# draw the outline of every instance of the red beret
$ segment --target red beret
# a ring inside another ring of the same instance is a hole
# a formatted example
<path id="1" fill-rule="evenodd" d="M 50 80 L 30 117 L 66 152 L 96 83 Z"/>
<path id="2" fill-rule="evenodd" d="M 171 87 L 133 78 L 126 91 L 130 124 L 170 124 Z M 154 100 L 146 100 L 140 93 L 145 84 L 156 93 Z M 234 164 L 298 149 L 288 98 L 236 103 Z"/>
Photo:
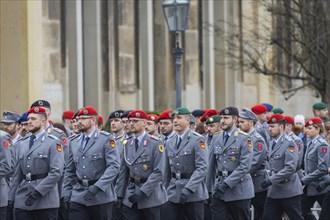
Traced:
<path id="1" fill-rule="evenodd" d="M 142 110 L 134 110 L 130 112 L 127 117 L 130 118 L 135 118 L 148 119 L 147 114 Z"/>
<path id="2" fill-rule="evenodd" d="M 323 124 L 323 122 L 321 118 L 317 117 L 313 118 L 312 118 L 306 121 L 308 122 L 305 123 L 305 127 L 307 127 L 311 125 L 314 125 Z"/>
<path id="3" fill-rule="evenodd" d="M 46 112 L 45 108 L 41 107 L 33 107 L 28 110 L 28 116 L 30 113 L 41 114 L 46 114 Z"/>
<path id="4" fill-rule="evenodd" d="M 158 115 L 154 114 L 150 114 L 148 115 L 147 116 L 148 120 L 157 122 L 159 117 Z"/>
<path id="5" fill-rule="evenodd" d="M 202 123 L 203 122 L 207 120 L 207 118 L 208 118 L 212 116 L 217 115 L 219 114 L 217 110 L 213 109 L 210 109 L 208 110 L 204 113 L 200 119 Z"/>
<path id="6" fill-rule="evenodd" d="M 267 112 L 267 107 L 261 104 L 259 104 L 251 107 L 251 111 L 257 115 L 259 115 L 263 113 Z"/>
<path id="7" fill-rule="evenodd" d="M 294 122 L 294 118 L 290 116 L 284 116 L 286 124 L 292 124 L 293 126 Z"/>
<path id="8" fill-rule="evenodd" d="M 66 110 L 68 111 L 64 111 L 62 115 L 62 118 L 69 119 L 71 119 L 69 120 L 73 119 L 75 112 L 71 110 Z"/>
<path id="9" fill-rule="evenodd" d="M 159 115 L 158 120 L 159 121 L 163 119 L 172 119 L 172 112 L 174 111 L 170 110 L 166 110 L 164 111 Z"/>
<path id="10" fill-rule="evenodd" d="M 269 119 L 267 123 L 270 124 L 281 123 L 285 123 L 285 119 L 283 115 L 281 114 L 273 114 Z"/>
<path id="11" fill-rule="evenodd" d="M 80 110 L 78 114 L 78 116 L 85 115 L 98 115 L 98 114 L 95 108 L 91 106 L 86 106 L 88 107 L 84 107 L 81 109 Z"/>
<path id="12" fill-rule="evenodd" d="M 103 117 L 99 115 L 98 116 L 98 123 L 103 123 Z"/>

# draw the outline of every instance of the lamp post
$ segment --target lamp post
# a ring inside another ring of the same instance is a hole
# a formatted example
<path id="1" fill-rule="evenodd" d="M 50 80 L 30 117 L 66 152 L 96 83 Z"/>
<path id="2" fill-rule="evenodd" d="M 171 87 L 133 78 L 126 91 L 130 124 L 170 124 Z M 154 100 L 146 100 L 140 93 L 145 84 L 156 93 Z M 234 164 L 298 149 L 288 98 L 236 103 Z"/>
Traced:
<path id="1" fill-rule="evenodd" d="M 164 13 L 168 28 L 170 32 L 175 32 L 175 46 L 173 49 L 173 53 L 175 57 L 175 62 L 176 84 L 176 108 L 181 107 L 181 58 L 185 49 L 180 48 L 179 41 L 179 32 L 184 32 L 187 28 L 188 20 L 188 16 L 190 0 L 163 0 L 162 5 Z"/>

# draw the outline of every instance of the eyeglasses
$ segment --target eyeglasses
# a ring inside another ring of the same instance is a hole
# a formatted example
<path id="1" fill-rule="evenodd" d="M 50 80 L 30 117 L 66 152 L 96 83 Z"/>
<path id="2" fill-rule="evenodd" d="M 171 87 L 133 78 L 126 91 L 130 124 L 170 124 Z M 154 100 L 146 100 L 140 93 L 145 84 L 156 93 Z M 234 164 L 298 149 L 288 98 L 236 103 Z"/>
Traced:
<path id="1" fill-rule="evenodd" d="M 93 118 L 94 117 L 82 117 L 75 119 L 78 121 L 85 120 Z"/>
<path id="2" fill-rule="evenodd" d="M 136 119 L 129 119 L 128 122 L 130 123 L 134 123 L 135 124 L 139 122 L 139 121 L 143 121 L 142 120 Z"/>

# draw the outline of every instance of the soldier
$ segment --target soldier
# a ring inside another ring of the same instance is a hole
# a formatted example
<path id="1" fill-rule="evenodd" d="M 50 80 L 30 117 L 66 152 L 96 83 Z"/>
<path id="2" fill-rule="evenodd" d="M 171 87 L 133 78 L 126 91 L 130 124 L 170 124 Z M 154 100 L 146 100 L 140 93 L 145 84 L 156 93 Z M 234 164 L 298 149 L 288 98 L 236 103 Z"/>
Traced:
<path id="1" fill-rule="evenodd" d="M 272 109 L 273 111 L 273 106 L 271 104 L 267 103 L 262 103 L 262 105 L 263 105 L 267 108 L 266 117 L 266 121 L 270 120 L 269 119 L 273 114 Z"/>
<path id="2" fill-rule="evenodd" d="M 160 127 L 160 131 L 163 136 L 162 138 L 165 148 L 166 146 L 168 141 L 173 138 L 176 137 L 176 133 L 173 131 L 173 127 L 172 110 L 166 110 L 161 113 L 158 118 L 158 123 Z"/>
<path id="3" fill-rule="evenodd" d="M 103 129 L 103 124 L 104 120 L 103 122 L 103 117 L 99 115 L 98 114 L 97 126 L 98 130 L 102 131 Z"/>
<path id="4" fill-rule="evenodd" d="M 121 118 L 121 121 L 123 125 L 123 130 L 124 128 L 125 135 L 124 135 L 126 139 L 127 139 L 133 136 L 133 135 L 130 124 L 129 125 L 128 117 L 129 113 L 133 110 L 123 111 Z"/>
<path id="5" fill-rule="evenodd" d="M 18 145 L 18 158 L 10 192 L 9 200 L 14 202 L 14 214 L 16 220 L 37 219 L 44 219 L 57 220 L 59 203 L 59 195 L 57 183 L 61 178 L 63 170 L 64 159 L 60 140 L 52 135 L 48 135 L 45 131 L 45 127 L 47 120 L 46 110 L 41 107 L 32 107 L 28 112 L 29 126 L 29 130 L 32 134 L 25 137 L 17 143 Z"/>
<path id="6" fill-rule="evenodd" d="M 6 220 L 7 207 L 8 203 L 9 185 L 7 181 L 7 177 L 12 173 L 12 165 L 11 160 L 12 162 L 10 146 L 11 144 L 11 138 L 9 134 L 5 132 L 0 130 L 0 219 Z"/>
<path id="7" fill-rule="evenodd" d="M 238 109 L 235 107 L 226 107 L 220 111 L 222 134 L 213 138 L 212 143 L 214 148 L 214 152 L 210 162 L 210 170 L 213 170 L 215 176 L 217 175 L 212 203 L 212 219 L 250 219 L 250 210 L 251 200 L 254 196 L 254 191 L 252 179 L 249 173 L 252 161 L 253 148 L 251 140 L 247 134 L 237 129 L 236 126 L 238 118 Z"/>
<path id="8" fill-rule="evenodd" d="M 280 114 L 284 115 L 284 110 L 281 108 L 275 108 L 272 110 L 273 114 Z"/>
<path id="9" fill-rule="evenodd" d="M 270 134 L 274 138 L 270 143 L 271 148 L 269 149 L 269 153 L 270 177 L 266 177 L 260 186 L 264 188 L 269 187 L 266 201 L 264 209 L 263 219 L 281 219 L 282 213 L 285 212 L 290 219 L 303 219 L 300 200 L 300 196 L 302 193 L 302 187 L 297 173 L 296 172 L 297 164 L 299 159 L 297 146 L 292 139 L 284 134 L 285 124 L 285 119 L 283 115 L 279 114 L 273 114 L 268 121 Z"/>
<path id="10" fill-rule="evenodd" d="M 107 219 L 111 214 L 116 197 L 114 187 L 114 182 L 119 171 L 119 153 L 112 135 L 106 132 L 97 130 L 98 114 L 94 107 L 89 106 L 83 108 L 79 111 L 77 119 L 79 122 L 81 134 L 76 138 L 70 141 L 70 147 L 69 160 L 65 174 L 63 193 L 65 203 L 69 206 L 69 219 L 98 219 Z"/>
<path id="11" fill-rule="evenodd" d="M 145 127 L 146 132 L 150 135 L 157 136 L 155 137 L 161 138 L 161 136 L 158 132 L 159 127 L 158 124 L 158 115 L 153 114 L 149 114 L 148 116 L 147 114 L 148 119 L 146 123 L 146 129 Z"/>
<path id="12" fill-rule="evenodd" d="M 28 123 L 27 112 L 24 112 L 18 119 L 17 121 L 19 125 L 19 138 L 18 140 L 26 136 L 28 132 L 29 132 L 27 128 L 28 128 Z"/>
<path id="13" fill-rule="evenodd" d="M 196 125 L 200 124 L 201 123 L 200 119 L 203 115 L 205 113 L 204 110 L 200 109 L 196 109 L 190 113 L 195 117 L 196 121 Z"/>
<path id="14" fill-rule="evenodd" d="M 267 119 L 267 107 L 263 105 L 259 104 L 252 107 L 251 106 L 251 111 L 257 116 L 258 120 L 258 121 L 255 126 L 256 131 L 262 136 L 265 141 L 267 145 L 267 147 L 269 147 L 269 143 L 271 138 L 268 130 Z"/>
<path id="15" fill-rule="evenodd" d="M 65 128 L 68 135 L 69 136 L 71 136 L 73 134 L 71 121 L 75 113 L 73 110 L 67 110 L 63 112 L 62 117 L 62 122 Z"/>
<path id="16" fill-rule="evenodd" d="M 2 124 L 3 122 L 4 131 L 11 135 L 12 144 L 15 144 L 20 137 L 19 134 L 19 126 L 17 122 L 20 116 L 18 113 L 10 111 L 4 111 L 3 114 L 3 118 L 1 122 Z"/>
<path id="17" fill-rule="evenodd" d="M 320 117 L 324 122 L 328 120 L 329 120 L 329 115 L 328 108 L 327 104 L 322 102 L 318 102 L 313 105 L 313 111 L 314 117 Z"/>
<path id="18" fill-rule="evenodd" d="M 183 107 L 178 108 L 172 113 L 174 129 L 177 135 L 176 137 L 167 142 L 166 149 L 167 160 L 166 158 L 167 173 L 165 174 L 168 198 L 169 202 L 163 207 L 166 214 L 166 219 L 180 219 L 181 215 L 182 211 L 187 218 L 188 219 L 203 219 L 204 213 L 204 201 L 209 198 L 205 182 L 207 168 L 208 166 L 208 152 L 204 137 L 197 133 L 189 130 L 190 113 L 188 109 Z"/>
<path id="19" fill-rule="evenodd" d="M 267 146 L 264 140 L 260 134 L 256 131 L 254 127 L 258 120 L 257 116 L 251 111 L 249 109 L 243 108 L 239 115 L 239 127 L 241 131 L 245 132 L 250 135 L 253 145 L 253 157 L 250 172 L 253 181 L 255 196 L 251 201 L 254 208 L 254 218 L 252 219 L 258 220 L 262 218 L 264 205 L 267 195 L 267 188 L 262 188 L 260 185 L 263 180 L 266 173 L 265 169 L 267 161 Z"/>
<path id="20" fill-rule="evenodd" d="M 130 220 L 139 219 L 151 219 L 156 220 L 160 219 L 161 207 L 167 200 L 166 192 L 161 181 L 164 173 L 165 167 L 164 163 L 165 157 L 164 148 L 161 141 L 158 138 L 148 135 L 145 130 L 147 115 L 143 110 L 134 110 L 128 114 L 129 121 L 134 137 L 130 138 L 124 146 L 124 157 L 121 163 L 121 167 L 118 179 L 118 204 L 123 204 L 122 208 L 124 219 Z"/>
<path id="21" fill-rule="evenodd" d="M 285 120 L 285 134 L 292 138 L 295 142 L 297 146 L 298 150 L 298 154 L 299 158 L 297 166 L 297 172 L 300 179 L 303 178 L 303 173 L 302 166 L 304 154 L 304 151 L 305 147 L 303 141 L 297 136 L 293 133 L 294 124 L 294 120 L 293 117 L 289 116 L 284 116 Z"/>
<path id="22" fill-rule="evenodd" d="M 320 136 L 324 129 L 322 120 L 317 117 L 316 118 L 312 118 L 306 122 L 305 126 L 306 128 L 306 135 L 310 140 L 307 145 L 306 151 L 304 159 L 305 171 L 305 175 L 301 181 L 304 186 L 302 201 L 302 207 L 303 215 L 305 219 L 315 219 L 312 213 L 311 209 L 316 201 L 322 206 L 323 200 L 327 191 L 326 189 L 319 192 L 316 189 L 320 182 L 326 179 L 327 171 L 328 150 L 329 146 L 327 142 Z"/>

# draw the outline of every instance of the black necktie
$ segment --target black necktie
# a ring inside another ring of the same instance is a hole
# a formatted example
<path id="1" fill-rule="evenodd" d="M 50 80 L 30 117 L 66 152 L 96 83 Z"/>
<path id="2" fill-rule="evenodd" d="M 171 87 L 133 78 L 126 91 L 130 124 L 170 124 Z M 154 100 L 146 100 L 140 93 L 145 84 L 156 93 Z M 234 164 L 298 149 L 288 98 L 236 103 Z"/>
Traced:
<path id="1" fill-rule="evenodd" d="M 214 136 L 208 136 L 207 143 L 208 147 L 209 146 L 213 137 Z"/>
<path id="2" fill-rule="evenodd" d="M 88 136 L 84 138 L 82 144 L 82 150 L 85 150 L 83 149 L 87 146 L 88 140 L 89 142 L 90 137 L 88 137 Z"/>
<path id="3" fill-rule="evenodd" d="M 176 148 L 177 147 L 178 150 L 181 143 L 182 140 L 181 137 L 178 137 Z"/>
<path id="4" fill-rule="evenodd" d="M 35 135 L 31 135 L 30 137 L 29 148 L 30 149 L 34 143 L 36 136 Z"/>
<path id="5" fill-rule="evenodd" d="M 139 142 L 137 138 L 135 140 L 135 150 L 137 151 L 139 146 Z"/>
<path id="6" fill-rule="evenodd" d="M 272 149 L 273 151 L 274 149 L 274 148 L 276 144 L 275 140 L 274 142 L 273 140 Z"/>
<path id="7" fill-rule="evenodd" d="M 224 145 L 225 145 L 229 137 L 230 136 L 226 133 L 224 137 Z"/>

